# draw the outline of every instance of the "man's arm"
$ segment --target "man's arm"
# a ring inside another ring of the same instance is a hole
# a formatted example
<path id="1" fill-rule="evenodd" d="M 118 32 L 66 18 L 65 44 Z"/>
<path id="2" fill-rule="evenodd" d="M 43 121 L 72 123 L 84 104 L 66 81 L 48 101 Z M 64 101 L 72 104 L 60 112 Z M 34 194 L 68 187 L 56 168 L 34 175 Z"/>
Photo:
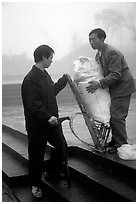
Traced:
<path id="1" fill-rule="evenodd" d="M 122 61 L 122 57 L 118 52 L 114 51 L 113 51 L 111 52 L 110 53 L 110 54 L 107 59 L 107 67 L 108 65 L 107 69 L 109 73 L 109 74 L 102 79 L 98 81 L 93 81 L 89 83 L 91 84 L 87 87 L 86 88 L 87 92 L 92 93 L 93 93 L 100 87 L 104 89 L 111 86 L 112 85 L 120 79 L 122 74 L 122 67 L 121 63 Z"/>
<path id="2" fill-rule="evenodd" d="M 65 73 L 54 85 L 55 93 L 56 96 L 66 85 L 67 83 L 67 77 Z"/>

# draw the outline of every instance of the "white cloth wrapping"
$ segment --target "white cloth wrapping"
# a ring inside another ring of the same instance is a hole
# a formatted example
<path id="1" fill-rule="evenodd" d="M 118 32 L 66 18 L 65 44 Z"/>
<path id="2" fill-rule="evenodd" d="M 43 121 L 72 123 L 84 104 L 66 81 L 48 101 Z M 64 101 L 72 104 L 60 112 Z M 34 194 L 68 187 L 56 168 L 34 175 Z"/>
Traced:
<path id="1" fill-rule="evenodd" d="M 103 78 L 102 71 L 99 64 L 94 60 L 86 57 L 79 57 L 79 59 L 75 61 L 74 62 L 74 78 L 73 76 L 74 82 L 78 85 L 80 92 L 81 93 L 86 106 L 87 106 L 87 110 L 90 112 L 94 119 L 95 120 L 104 123 L 105 125 L 109 125 L 110 117 L 110 106 L 111 102 L 110 95 L 107 89 L 98 88 L 93 94 L 89 93 L 86 91 L 86 87 L 90 84 L 87 83 L 90 81 L 99 80 Z"/>
<path id="2" fill-rule="evenodd" d="M 117 149 L 117 153 L 120 158 L 124 160 L 136 160 L 136 145 L 135 144 L 131 145 L 129 144 L 125 144 L 123 145 Z"/>

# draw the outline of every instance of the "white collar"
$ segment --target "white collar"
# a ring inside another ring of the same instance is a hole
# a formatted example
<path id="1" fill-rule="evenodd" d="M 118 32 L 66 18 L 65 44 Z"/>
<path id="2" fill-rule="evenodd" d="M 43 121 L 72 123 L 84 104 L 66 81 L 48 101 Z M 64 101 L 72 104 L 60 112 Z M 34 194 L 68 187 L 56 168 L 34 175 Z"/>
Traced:
<path id="1" fill-rule="evenodd" d="M 98 51 L 99 56 L 101 57 L 102 53 L 101 51 Z"/>

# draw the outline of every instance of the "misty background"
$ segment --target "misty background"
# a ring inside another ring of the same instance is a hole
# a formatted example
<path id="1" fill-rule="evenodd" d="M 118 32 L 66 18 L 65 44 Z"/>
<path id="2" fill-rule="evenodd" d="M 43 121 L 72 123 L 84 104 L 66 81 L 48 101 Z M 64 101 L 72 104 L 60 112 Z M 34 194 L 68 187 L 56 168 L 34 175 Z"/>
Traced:
<path id="1" fill-rule="evenodd" d="M 22 2 L 3 2 L 2 5 L 2 83 L 20 83 L 31 68 L 34 63 L 33 60 L 33 52 L 40 44 L 47 44 L 55 50 L 54 61 L 48 71 L 55 80 L 63 74 L 66 73 L 73 75 L 73 62 L 80 56 L 95 57 L 96 52 L 89 46 L 88 35 L 91 30 L 95 28 L 100 27 L 106 31 L 107 35 L 106 43 L 113 45 L 123 53 L 134 77 L 136 76 L 136 2 L 110 2 L 112 3 L 104 2 L 86 2 L 50 2 L 52 3 L 44 2 Z"/>
<path id="2" fill-rule="evenodd" d="M 24 116 L 21 98 L 21 83 L 24 77 L 30 70 L 33 64 L 33 51 L 40 45 L 47 44 L 55 50 L 54 60 L 51 66 L 48 70 L 54 80 L 57 80 L 62 74 L 67 73 L 73 77 L 73 63 L 78 57 L 83 56 L 94 58 L 97 51 L 94 51 L 91 47 L 89 43 L 88 35 L 91 30 L 95 28 L 100 27 L 106 31 L 107 35 L 106 43 L 108 43 L 122 51 L 127 61 L 133 75 L 136 79 L 136 2 L 89 2 L 85 1 L 75 2 L 71 1 L 53 2 L 55 1 L 46 2 L 3 2 L 2 5 L 2 83 L 2 123 L 15 129 L 25 132 Z M 59 109 L 59 113 L 61 117 L 68 116 L 80 111 L 74 96 L 69 87 L 68 86 L 57 96 L 57 100 Z M 127 119 L 127 125 L 128 139 L 130 144 L 136 144 L 136 95 L 134 94 L 131 101 L 129 113 Z M 68 125 L 65 121 L 64 132 L 67 140 L 75 145 L 79 145 L 78 141 L 71 133 Z M 86 136 L 86 132 L 82 132 L 79 126 L 80 133 Z"/>

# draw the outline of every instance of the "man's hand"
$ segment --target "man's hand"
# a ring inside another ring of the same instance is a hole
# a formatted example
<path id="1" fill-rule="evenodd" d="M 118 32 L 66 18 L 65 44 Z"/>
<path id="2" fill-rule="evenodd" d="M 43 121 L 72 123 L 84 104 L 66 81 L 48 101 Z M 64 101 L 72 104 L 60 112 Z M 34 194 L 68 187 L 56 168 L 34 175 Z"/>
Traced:
<path id="1" fill-rule="evenodd" d="M 58 121 L 56 117 L 54 116 L 53 116 L 47 121 L 52 125 L 57 125 L 58 123 Z"/>
<path id="2" fill-rule="evenodd" d="M 96 90 L 97 89 L 100 87 L 100 82 L 98 81 L 92 81 L 88 83 L 90 84 L 87 88 L 86 86 L 86 91 L 89 93 L 94 93 Z"/>
<path id="3" fill-rule="evenodd" d="M 63 77 L 67 82 L 68 78 L 68 74 L 63 74 L 62 78 Z"/>

